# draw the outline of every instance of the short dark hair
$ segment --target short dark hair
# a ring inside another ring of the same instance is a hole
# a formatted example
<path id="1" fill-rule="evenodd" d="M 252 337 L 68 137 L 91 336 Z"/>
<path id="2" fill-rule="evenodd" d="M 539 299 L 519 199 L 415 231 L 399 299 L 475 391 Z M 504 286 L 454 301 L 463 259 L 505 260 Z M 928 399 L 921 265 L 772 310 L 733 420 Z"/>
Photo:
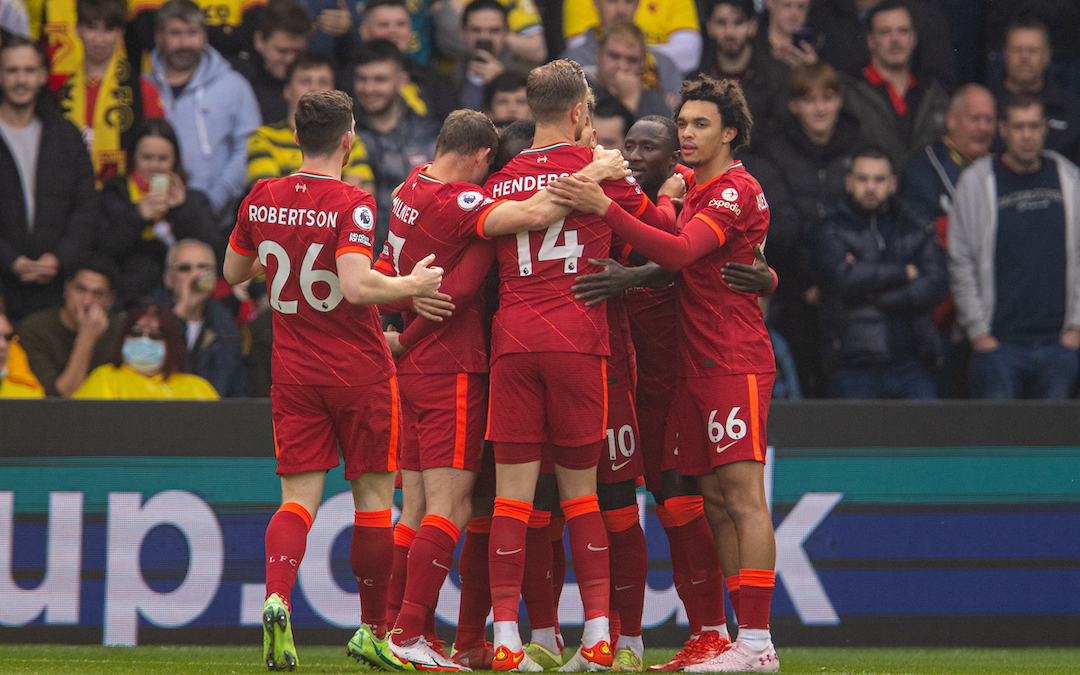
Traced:
<path id="1" fill-rule="evenodd" d="M 68 282 L 84 270 L 96 273 L 106 277 L 111 291 L 117 290 L 120 274 L 117 265 L 109 258 L 97 253 L 86 253 L 77 258 L 75 262 L 65 270 L 64 280 Z"/>
<path id="2" fill-rule="evenodd" d="M 114 347 L 111 363 L 115 368 L 120 368 L 123 363 L 122 351 L 126 337 L 138 321 L 148 314 L 152 314 L 157 317 L 161 333 L 166 346 L 166 354 L 163 366 L 163 375 L 166 379 L 173 374 L 185 372 L 186 344 L 180 329 L 177 318 L 169 308 L 156 305 L 142 305 L 131 309 L 128 313 L 121 332 Z"/>
<path id="3" fill-rule="evenodd" d="M 680 151 L 680 142 L 678 136 L 678 126 L 671 118 L 658 115 L 648 115 L 638 120 L 635 124 L 644 123 L 655 123 L 661 125 L 664 129 L 664 133 L 660 139 L 667 144 L 672 152 Z"/>
<path id="4" fill-rule="evenodd" d="M 325 67 L 330 69 L 332 75 L 336 75 L 336 65 L 331 57 L 319 52 L 304 51 L 299 53 L 294 61 L 287 67 L 285 81 L 286 83 L 290 82 L 297 71 Z"/>
<path id="5" fill-rule="evenodd" d="M 1008 43 L 1008 37 L 1013 30 L 1039 30 L 1043 35 L 1047 46 L 1052 47 L 1051 34 L 1047 24 L 1033 14 L 1025 14 L 1010 21 L 1005 30 L 1005 42 Z"/>
<path id="6" fill-rule="evenodd" d="M 306 37 L 311 34 L 313 25 L 306 9 L 294 0 L 269 0 L 260 15 L 257 28 L 263 39 L 270 37 L 273 33 L 277 32 Z"/>
<path id="7" fill-rule="evenodd" d="M 733 154 L 740 148 L 749 145 L 753 121 L 740 85 L 735 80 L 723 79 L 719 80 L 700 74 L 697 79 L 684 81 L 680 90 L 681 100 L 675 109 L 673 117 L 677 119 L 684 104 L 689 101 L 701 101 L 710 102 L 716 105 L 723 127 L 736 129 L 736 135 L 731 142 L 730 149 Z"/>
<path id="8" fill-rule="evenodd" d="M 361 21 L 365 20 L 370 12 L 381 7 L 402 8 L 408 12 L 408 6 L 404 0 L 369 0 L 363 4 L 361 11 Z"/>
<path id="9" fill-rule="evenodd" d="M 866 144 L 857 148 L 850 158 L 850 163 L 848 167 L 848 174 L 852 171 L 856 160 L 862 158 L 878 160 L 884 160 L 888 163 L 891 173 L 895 174 L 896 171 L 892 160 L 886 152 L 880 147 L 873 144 Z"/>
<path id="10" fill-rule="evenodd" d="M 490 10 L 499 12 L 503 18 L 503 23 L 507 25 L 509 24 L 507 8 L 497 0 L 474 0 L 466 5 L 462 13 L 461 26 L 467 25 L 468 19 L 475 13 L 479 11 Z"/>
<path id="11" fill-rule="evenodd" d="M 106 29 L 112 29 L 123 28 L 127 22 L 128 10 L 126 0 L 77 0 L 76 7 L 77 23 L 82 25 L 91 26 L 98 22 L 102 22 Z"/>
<path id="12" fill-rule="evenodd" d="M 745 20 L 756 18 L 756 9 L 754 4 L 754 0 L 713 0 L 708 6 L 705 16 L 707 18 L 711 17 L 717 6 L 727 5 L 742 13 Z"/>
<path id="13" fill-rule="evenodd" d="M 353 99 L 339 89 L 313 92 L 304 95 L 298 102 L 295 117 L 296 136 L 303 155 L 308 156 L 327 156 L 333 153 L 344 134 L 353 129 Z"/>
<path id="14" fill-rule="evenodd" d="M 532 145 L 535 134 L 536 125 L 534 121 L 529 119 L 516 120 L 503 129 L 500 135 L 499 144 L 492 167 L 493 171 L 499 171 L 513 158 L 512 151 L 512 144 L 523 143 L 525 148 Z"/>
<path id="15" fill-rule="evenodd" d="M 499 137 L 492 121 L 486 116 L 479 112 L 461 108 L 449 114 L 443 125 L 437 138 L 435 154 L 454 153 L 465 156 L 471 155 L 483 149 L 495 151 L 498 145 Z"/>
<path id="16" fill-rule="evenodd" d="M 868 10 L 864 23 L 866 33 L 872 32 L 875 18 L 880 13 L 902 9 L 907 13 L 914 29 L 914 15 L 911 9 L 904 0 L 882 0 Z"/>
<path id="17" fill-rule="evenodd" d="M 527 87 L 527 77 L 516 70 L 506 70 L 486 84 L 484 88 L 484 110 L 490 110 L 494 98 L 496 94 L 501 93 L 518 91 Z"/>
<path id="18" fill-rule="evenodd" d="M 41 43 L 20 35 L 13 35 L 3 40 L 0 46 L 0 60 L 4 52 L 18 48 L 24 47 L 28 47 L 34 50 L 38 55 L 43 68 L 48 66 L 48 59 Z"/>
<path id="19" fill-rule="evenodd" d="M 584 100 L 589 89 L 581 65 L 571 59 L 558 59 L 532 70 L 527 81 L 527 101 L 537 123 L 552 123 L 557 122 L 576 105 Z"/>
<path id="20" fill-rule="evenodd" d="M 378 62 L 394 62 L 400 70 L 404 70 L 406 66 L 405 58 L 401 51 L 390 41 L 380 39 L 361 43 L 354 52 L 351 60 L 354 72 L 356 67 Z"/>
<path id="21" fill-rule="evenodd" d="M 127 150 L 129 171 L 134 169 L 136 151 L 141 140 L 147 137 L 160 137 L 171 144 L 174 152 L 174 164 L 172 170 L 186 183 L 189 176 L 182 166 L 178 139 L 174 128 L 165 118 L 147 118 L 141 125 Z"/>
<path id="22" fill-rule="evenodd" d="M 154 22 L 156 32 L 161 32 L 170 20 L 176 19 L 188 24 L 197 24 L 206 29 L 205 16 L 198 4 L 190 0 L 168 0 L 157 10 Z"/>
<path id="23" fill-rule="evenodd" d="M 998 102 L 998 116 L 1000 120 L 1007 120 L 1008 111 L 1018 109 L 1025 109 L 1035 106 L 1039 106 L 1042 112 L 1042 116 L 1046 118 L 1046 112 L 1045 101 L 1037 95 L 1026 92 L 1010 92 L 1006 90 Z"/>
<path id="24" fill-rule="evenodd" d="M 598 102 L 595 108 L 592 112 L 594 123 L 597 118 L 619 118 L 623 120 L 623 134 L 625 135 L 634 123 L 634 117 L 630 111 L 619 101 L 611 97 L 606 97 Z"/>

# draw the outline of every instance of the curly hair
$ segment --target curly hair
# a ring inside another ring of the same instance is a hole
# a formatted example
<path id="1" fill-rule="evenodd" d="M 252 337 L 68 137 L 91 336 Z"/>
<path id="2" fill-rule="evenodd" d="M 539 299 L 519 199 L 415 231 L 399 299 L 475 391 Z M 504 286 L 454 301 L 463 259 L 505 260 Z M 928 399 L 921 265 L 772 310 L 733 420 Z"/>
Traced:
<path id="1" fill-rule="evenodd" d="M 749 145 L 753 121 L 740 85 L 735 80 L 723 79 L 719 80 L 700 74 L 697 79 L 684 81 L 680 90 L 681 100 L 675 109 L 673 118 L 677 121 L 684 104 L 689 101 L 702 101 L 711 102 L 716 105 L 723 128 L 734 128 L 737 132 L 730 145 L 733 154 L 739 149 Z"/>

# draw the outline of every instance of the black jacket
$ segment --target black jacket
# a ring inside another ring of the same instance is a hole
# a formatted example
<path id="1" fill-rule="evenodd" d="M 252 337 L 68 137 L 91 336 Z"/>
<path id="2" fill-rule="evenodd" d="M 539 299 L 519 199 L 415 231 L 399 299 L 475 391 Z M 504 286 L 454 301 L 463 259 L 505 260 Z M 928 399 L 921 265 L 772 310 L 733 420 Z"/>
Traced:
<path id="1" fill-rule="evenodd" d="M 22 283 L 10 270 L 20 254 L 35 260 L 45 253 L 55 254 L 62 267 L 68 266 L 93 245 L 96 210 L 96 196 L 93 167 L 80 131 L 53 107 L 44 91 L 38 102 L 36 114 L 42 125 L 36 176 L 35 213 L 33 229 L 29 231 L 21 178 L 14 158 L 6 143 L 0 141 L 0 284 L 3 288 L 9 317 L 14 321 L 36 311 L 60 304 L 62 291 L 62 271 L 50 284 Z"/>
<path id="2" fill-rule="evenodd" d="M 786 64 L 775 59 L 764 49 L 755 43 L 748 74 L 741 83 L 745 99 L 753 119 L 753 126 L 750 136 L 752 149 L 757 149 L 765 139 L 775 132 L 788 114 L 788 86 L 789 70 Z M 706 39 L 700 68 L 688 77 L 693 80 L 699 74 L 704 74 L 720 79 L 727 77 L 716 68 L 715 43 L 710 39 Z"/>
<path id="3" fill-rule="evenodd" d="M 1044 149 L 1061 153 L 1074 163 L 1080 160 L 1080 98 L 1060 84 L 1047 73 L 1043 88 L 1037 95 L 1044 103 L 1048 126 Z M 996 88 L 994 94 L 997 101 L 1002 101 L 1006 92 L 1002 81 Z M 992 151 L 999 152 L 1005 148 L 999 137 L 995 141 Z"/>
<path id="4" fill-rule="evenodd" d="M 99 204 L 98 249 L 119 264 L 121 275 L 117 292 L 125 308 L 137 302 L 161 284 L 168 245 L 158 238 L 149 238 L 143 235 L 154 223 L 143 220 L 136 203 L 131 202 L 126 177 L 116 177 L 106 182 L 100 195 Z M 221 241 L 209 200 L 203 192 L 189 188 L 184 203 L 168 211 L 165 218 L 171 227 L 175 240 L 198 239 L 212 246 L 219 256 L 223 255 L 224 245 Z"/>
<path id="5" fill-rule="evenodd" d="M 286 82 L 273 76 L 266 68 L 264 59 L 258 52 L 242 54 L 238 57 L 231 60 L 231 64 L 251 85 L 258 102 L 263 122 L 268 124 L 286 119 L 288 112 L 288 107 L 283 97 L 283 90 Z"/>
<path id="6" fill-rule="evenodd" d="M 821 283 L 820 324 L 823 344 L 822 355 L 830 368 L 865 368 L 885 365 L 906 355 L 894 352 L 905 347 L 929 365 L 936 365 L 939 358 L 939 343 L 931 311 L 948 294 L 948 278 L 944 253 L 937 240 L 931 222 L 912 219 L 894 198 L 885 207 L 872 214 L 857 210 L 845 199 L 815 227 L 814 257 Z M 909 282 L 904 267 L 909 264 L 916 265 L 920 274 Z"/>
<path id="7" fill-rule="evenodd" d="M 807 22 L 814 33 L 820 58 L 840 71 L 856 76 L 869 61 L 865 26 L 861 20 L 854 0 L 813 0 Z M 938 0 L 906 0 L 912 12 L 918 42 L 913 57 L 912 70 L 918 79 L 936 79 L 950 92 L 958 83 L 957 65 L 948 34 L 948 26 Z"/>

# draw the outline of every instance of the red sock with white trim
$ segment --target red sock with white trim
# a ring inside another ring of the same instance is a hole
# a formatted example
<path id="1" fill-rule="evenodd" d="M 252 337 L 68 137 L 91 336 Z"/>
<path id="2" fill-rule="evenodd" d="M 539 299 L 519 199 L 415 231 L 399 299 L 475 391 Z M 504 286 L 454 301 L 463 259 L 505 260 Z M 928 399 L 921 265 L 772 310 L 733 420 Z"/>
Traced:
<path id="1" fill-rule="evenodd" d="M 595 643 L 595 635 L 589 635 L 590 619 L 607 618 L 610 598 L 609 553 L 609 542 L 600 511 L 596 494 L 560 502 L 568 527 L 575 574 L 582 599 L 586 629 L 583 642 L 590 639 L 589 646 Z M 602 639 L 608 639 L 607 622 L 603 621 Z"/>
<path id="2" fill-rule="evenodd" d="M 773 570 L 744 569 L 740 569 L 739 614 L 740 628 L 738 640 L 757 652 L 764 650 L 770 641 L 769 626 L 771 603 L 775 582 L 775 574 Z"/>
<path id="3" fill-rule="evenodd" d="M 519 602 L 526 557 L 525 550 L 527 526 L 533 506 L 527 502 L 500 497 L 496 497 L 490 537 L 488 557 L 492 606 L 495 622 L 517 622 Z"/>
<path id="4" fill-rule="evenodd" d="M 307 510 L 299 504 L 291 502 L 282 505 L 272 518 L 265 532 L 266 570 L 266 598 L 275 593 L 290 607 L 290 596 L 297 577 L 298 568 L 306 550 L 306 538 L 312 523 L 312 518 Z"/>

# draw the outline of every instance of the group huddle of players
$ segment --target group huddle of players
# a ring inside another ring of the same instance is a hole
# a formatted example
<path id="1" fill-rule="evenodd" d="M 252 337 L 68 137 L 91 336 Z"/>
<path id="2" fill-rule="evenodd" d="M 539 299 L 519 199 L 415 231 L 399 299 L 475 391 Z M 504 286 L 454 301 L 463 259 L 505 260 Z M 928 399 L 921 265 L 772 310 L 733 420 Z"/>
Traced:
<path id="1" fill-rule="evenodd" d="M 648 561 L 635 492 L 643 478 L 669 540 L 674 580 L 691 626 L 691 638 L 671 661 L 648 670 L 700 672 L 775 672 L 780 668 L 768 628 L 776 548 L 764 490 L 765 430 L 775 363 L 756 295 L 769 294 L 777 281 L 761 253 L 770 217 L 760 186 L 731 155 L 748 141 L 751 120 L 738 84 L 704 78 L 684 83 L 675 119 L 645 118 L 630 128 L 623 152 L 592 147 L 591 93 L 579 64 L 559 59 L 531 72 L 526 92 L 536 126 L 513 125 L 500 137 L 487 117 L 464 109 L 449 115 L 440 133 L 434 161 L 416 168 L 394 193 L 389 233 L 380 255 L 373 252 L 376 205 L 371 195 L 337 180 L 353 143 L 351 100 L 339 91 L 308 94 L 298 104 L 295 129 L 305 162 L 293 176 L 258 182 L 242 205 L 225 260 L 225 278 L 235 284 L 265 270 L 274 322 L 272 410 L 282 504 L 267 527 L 263 654 L 270 669 L 291 671 L 298 665 L 288 603 L 328 470 L 343 460 L 356 505 L 350 557 L 361 598 L 361 622 L 347 653 L 383 670 L 642 671 L 642 608 Z M 434 609 L 461 537 L 461 605 L 452 654 L 434 637 Z M 580 647 L 564 646 L 556 613 L 566 571 L 565 529 L 586 619 Z M 732 643 L 724 613 L 725 584 L 740 624 Z M 404 505 L 395 528 L 390 517 L 395 479 L 400 474 Z M 520 599 L 528 609 L 532 639 L 523 646 L 517 622 Z M 407 316 L 404 331 L 383 333 L 380 315 Z M 497 268 L 497 299 L 486 298 L 484 282 Z M 325 226 L 292 214 L 326 210 Z M 494 613 L 494 640 L 485 640 L 488 611 Z M 489 177 L 497 153 L 513 157 Z"/>

